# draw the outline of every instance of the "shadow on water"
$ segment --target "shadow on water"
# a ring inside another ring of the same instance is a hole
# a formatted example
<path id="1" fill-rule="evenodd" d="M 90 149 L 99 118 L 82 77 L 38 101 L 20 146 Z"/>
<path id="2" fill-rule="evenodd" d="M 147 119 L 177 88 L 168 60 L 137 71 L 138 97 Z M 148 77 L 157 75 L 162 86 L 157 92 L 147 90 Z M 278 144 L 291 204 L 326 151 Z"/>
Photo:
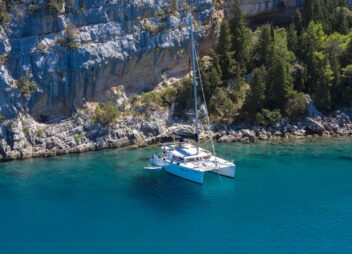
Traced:
<path id="1" fill-rule="evenodd" d="M 167 214 L 184 213 L 184 209 L 190 208 L 192 206 L 201 206 L 204 202 L 202 188 L 202 186 L 182 179 L 162 171 L 156 172 L 149 172 L 136 176 L 129 187 L 129 195 L 139 200 L 152 209 L 157 211 L 165 215 Z"/>
<path id="2" fill-rule="evenodd" d="M 338 156 L 338 159 L 343 160 L 352 161 L 352 155 L 350 156 Z"/>

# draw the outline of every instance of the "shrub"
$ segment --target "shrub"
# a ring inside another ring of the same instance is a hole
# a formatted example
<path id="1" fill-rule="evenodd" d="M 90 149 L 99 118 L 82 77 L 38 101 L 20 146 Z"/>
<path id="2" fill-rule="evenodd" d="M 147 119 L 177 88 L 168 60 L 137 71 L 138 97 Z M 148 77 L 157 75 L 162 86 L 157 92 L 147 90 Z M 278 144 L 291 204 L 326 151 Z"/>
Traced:
<path id="1" fill-rule="evenodd" d="M 262 109 L 261 111 L 256 114 L 256 123 L 263 126 L 268 126 L 275 122 L 279 121 L 282 117 L 279 110 L 278 109 L 271 111 L 266 109 Z"/>
<path id="2" fill-rule="evenodd" d="M 2 0 L 0 0 L 0 25 L 1 25 L 10 21 L 11 17 L 8 11 L 9 4 Z"/>
<path id="3" fill-rule="evenodd" d="M 228 93 L 228 92 L 221 88 L 216 88 L 214 92 L 214 94 L 211 98 L 209 102 L 209 109 L 211 113 L 211 118 L 214 119 L 219 120 L 226 123 L 232 123 L 237 112 L 237 109 L 235 105 L 231 99 Z"/>
<path id="4" fill-rule="evenodd" d="M 149 23 L 145 23 L 144 25 L 144 29 L 151 34 L 155 34 L 158 33 L 159 29 L 159 27 L 155 25 L 153 25 Z"/>
<path id="5" fill-rule="evenodd" d="M 0 124 L 5 120 L 5 116 L 4 115 L 0 113 Z"/>
<path id="6" fill-rule="evenodd" d="M 47 49 L 47 45 L 44 43 L 40 43 L 36 46 L 36 50 L 39 51 L 45 51 Z"/>
<path id="7" fill-rule="evenodd" d="M 180 85 L 175 96 L 175 101 L 174 116 L 182 118 L 184 118 L 187 116 L 185 112 L 193 108 L 193 103 L 194 103 L 190 96 L 193 96 L 193 86 L 192 79 L 188 78 L 185 78 L 180 81 Z"/>
<path id="8" fill-rule="evenodd" d="M 44 129 L 37 129 L 36 131 L 36 135 L 37 137 L 41 137 L 42 136 L 44 131 L 42 130 Z"/>
<path id="9" fill-rule="evenodd" d="M 288 117 L 293 118 L 297 118 L 302 117 L 306 114 L 307 110 L 307 105 L 306 101 L 305 96 L 303 93 L 293 92 L 294 93 L 290 94 L 286 105 L 285 108 L 285 112 Z"/>
<path id="10" fill-rule="evenodd" d="M 75 31 L 75 27 L 71 24 L 69 24 L 66 28 L 64 37 L 57 37 L 56 39 L 56 43 L 59 45 L 64 46 L 71 49 L 76 49 L 80 47 L 78 43 L 77 42 L 78 37 Z"/>
<path id="11" fill-rule="evenodd" d="M 77 135 L 74 137 L 75 142 L 78 143 L 84 138 L 84 135 L 81 133 Z"/>
<path id="12" fill-rule="evenodd" d="M 116 122 L 116 121 L 120 115 L 120 111 L 118 109 L 112 102 L 108 102 L 107 104 L 98 105 L 95 110 L 93 117 L 94 122 L 99 123 L 105 126 L 112 123 Z"/>
<path id="13" fill-rule="evenodd" d="M 3 55 L 0 55 L 0 65 L 6 64 L 7 60 L 7 56 Z"/>
<path id="14" fill-rule="evenodd" d="M 24 75 L 26 76 L 21 77 L 19 81 L 17 83 L 17 88 L 21 90 L 22 95 L 26 96 L 27 97 L 31 95 L 37 88 L 39 86 L 35 82 L 30 80 L 28 74 Z"/>
<path id="15" fill-rule="evenodd" d="M 34 13 L 40 11 L 40 8 L 38 4 L 33 3 L 29 5 L 28 8 L 30 12 Z"/>
<path id="16" fill-rule="evenodd" d="M 65 0 L 48 0 L 47 3 L 47 7 L 48 9 L 58 13 L 63 9 L 64 1 Z"/>
<path id="17" fill-rule="evenodd" d="M 23 128 L 23 131 L 26 136 L 29 136 L 30 132 L 29 126 L 28 128 L 27 126 Z"/>
<path id="18" fill-rule="evenodd" d="M 140 105 L 144 105 L 146 109 L 151 110 L 156 110 L 160 109 L 164 107 L 171 106 L 173 102 L 175 102 L 176 97 L 177 93 L 177 89 L 173 87 L 167 87 L 165 88 L 153 91 L 146 93 L 142 93 L 140 100 Z M 136 104 L 137 100 L 132 100 L 132 104 Z"/>

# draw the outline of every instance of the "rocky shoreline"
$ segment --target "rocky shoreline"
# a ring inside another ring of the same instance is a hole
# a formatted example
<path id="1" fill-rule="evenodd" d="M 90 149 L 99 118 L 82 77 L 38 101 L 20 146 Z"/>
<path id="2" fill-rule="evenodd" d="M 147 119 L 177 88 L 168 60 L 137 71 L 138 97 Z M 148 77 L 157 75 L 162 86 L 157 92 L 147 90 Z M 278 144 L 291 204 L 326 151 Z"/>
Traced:
<path id="1" fill-rule="evenodd" d="M 31 116 L 22 114 L 14 120 L 5 120 L 0 127 L 0 160 L 5 161 L 38 157 L 46 157 L 74 153 L 78 153 L 130 146 L 140 147 L 163 142 L 171 141 L 175 138 L 185 138 L 193 136 L 193 129 L 190 123 L 176 123 L 170 120 L 169 112 L 155 112 L 149 115 L 148 118 L 125 117 L 116 123 L 108 127 L 92 122 L 91 117 L 81 112 L 68 119 L 54 124 L 44 124 L 36 122 Z M 293 122 L 284 119 L 268 127 L 241 125 L 216 125 L 211 132 L 217 142 L 226 143 L 238 142 L 245 143 L 255 142 L 261 140 L 288 139 L 298 139 L 314 137 L 339 137 L 343 136 L 352 137 L 352 110 L 340 110 L 329 116 L 323 116 L 307 117 L 299 121 Z M 203 131 L 201 138 L 206 136 Z"/>

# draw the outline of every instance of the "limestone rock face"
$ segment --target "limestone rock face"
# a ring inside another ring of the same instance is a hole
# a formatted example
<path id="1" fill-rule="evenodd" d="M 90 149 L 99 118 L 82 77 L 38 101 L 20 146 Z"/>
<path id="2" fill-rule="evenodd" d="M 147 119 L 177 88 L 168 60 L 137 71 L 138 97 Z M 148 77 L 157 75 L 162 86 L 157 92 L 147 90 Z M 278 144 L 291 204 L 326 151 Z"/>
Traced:
<path id="1" fill-rule="evenodd" d="M 285 9 L 289 9 L 297 7 L 303 4 L 304 0 L 269 0 L 265 1 L 249 0 L 242 0 L 241 3 L 241 7 L 243 11 L 244 16 L 248 18 L 250 18 L 258 15 L 263 14 L 274 12 L 281 12 L 285 10 Z M 231 8 L 234 4 L 236 0 L 224 0 L 225 4 L 227 7 L 225 10 L 226 16 L 231 17 Z"/>
<path id="2" fill-rule="evenodd" d="M 208 52 L 216 40 L 216 28 L 223 16 L 221 11 L 214 10 L 215 1 L 211 0 L 185 1 L 151 0 L 65 0 L 63 5 L 56 9 L 48 6 L 49 1 L 39 0 L 24 0 L 18 2 L 11 10 L 12 20 L 0 29 L 0 55 L 6 59 L 6 63 L 0 66 L 0 112 L 8 118 L 16 116 L 19 109 L 24 111 L 28 110 L 32 116 L 43 121 L 69 116 L 86 101 L 105 101 L 111 99 L 106 95 L 111 88 L 123 86 L 128 94 L 151 90 L 162 80 L 162 74 L 171 77 L 181 77 L 189 71 L 188 62 L 189 37 L 187 13 L 191 10 L 195 20 L 195 28 L 198 42 L 202 52 Z M 24 98 L 16 88 L 15 82 L 28 73 L 40 88 L 28 98 Z"/>

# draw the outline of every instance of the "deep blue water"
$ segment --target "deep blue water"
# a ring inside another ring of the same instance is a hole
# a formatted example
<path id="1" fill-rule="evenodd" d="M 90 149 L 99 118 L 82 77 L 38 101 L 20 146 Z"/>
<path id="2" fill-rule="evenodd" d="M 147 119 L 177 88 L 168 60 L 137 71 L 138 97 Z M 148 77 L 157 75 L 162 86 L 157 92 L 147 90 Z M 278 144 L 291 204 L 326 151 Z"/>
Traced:
<path id="1" fill-rule="evenodd" d="M 188 182 L 163 172 L 150 172 L 143 169 L 149 157 L 158 147 L 133 150 L 123 149 L 45 159 L 26 160 L 0 164 L 0 254 L 31 253 L 35 254 L 106 253 L 272 253 L 352 253 L 352 139 L 305 141 L 250 144 L 217 145 L 218 154 L 228 159 L 235 159 L 238 167 L 236 179 L 232 180 L 212 174 L 207 176 L 203 185 Z"/>

